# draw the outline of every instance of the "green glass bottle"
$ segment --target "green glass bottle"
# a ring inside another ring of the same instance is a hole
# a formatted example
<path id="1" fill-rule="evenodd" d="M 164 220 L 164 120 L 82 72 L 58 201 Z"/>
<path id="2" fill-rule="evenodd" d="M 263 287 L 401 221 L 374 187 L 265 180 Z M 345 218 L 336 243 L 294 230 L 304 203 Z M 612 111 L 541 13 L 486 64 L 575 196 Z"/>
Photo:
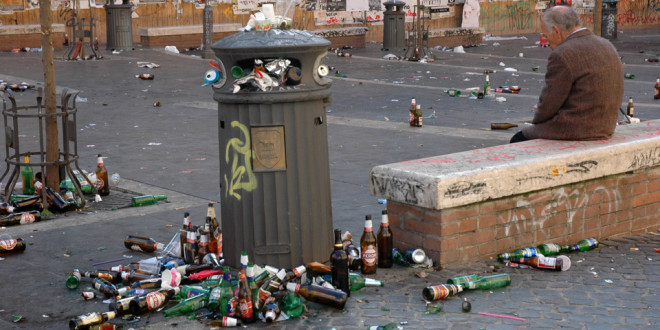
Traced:
<path id="1" fill-rule="evenodd" d="M 468 282 L 474 282 L 479 280 L 483 277 L 475 274 L 471 274 L 465 276 L 455 277 L 448 279 L 447 283 L 450 284 L 459 285 L 463 287 L 467 286 Z"/>
<path id="2" fill-rule="evenodd" d="M 163 312 L 163 316 L 167 317 L 170 316 L 184 314 L 188 314 L 196 311 L 207 306 L 208 302 L 208 298 L 204 295 L 198 295 L 186 299 L 181 301 L 176 305 L 168 309 Z"/>
<path id="3" fill-rule="evenodd" d="M 229 267 L 225 266 L 224 269 L 224 275 L 222 283 L 220 285 L 220 303 L 219 307 L 222 315 L 227 317 L 229 313 L 229 304 L 230 300 L 234 297 L 234 290 L 231 282 L 232 279 Z"/>
<path id="4" fill-rule="evenodd" d="M 385 285 L 384 281 L 378 280 L 373 279 L 364 277 L 359 274 L 355 273 L 349 273 L 349 277 L 350 289 L 352 291 L 356 291 L 361 289 L 367 286 L 375 286 L 382 287 Z"/>
<path id="5" fill-rule="evenodd" d="M 543 244 L 536 247 L 538 253 L 539 253 L 545 256 L 553 256 L 562 253 L 570 252 L 570 247 L 566 245 L 561 245 L 553 243 L 546 243 L 548 244 Z"/>
<path id="6" fill-rule="evenodd" d="M 488 290 L 492 289 L 501 288 L 510 285 L 511 281 L 510 276 L 506 274 L 500 274 L 489 276 L 483 277 L 476 281 L 472 282 L 468 282 L 465 288 L 468 289 L 475 289 Z"/>
<path id="7" fill-rule="evenodd" d="M 454 89 L 451 89 L 446 91 L 447 94 L 452 97 L 460 97 L 462 91 Z"/>
<path id="8" fill-rule="evenodd" d="M 258 312 L 258 309 L 256 305 L 257 300 L 258 302 L 259 287 L 258 287 L 254 278 L 254 266 L 253 262 L 248 262 L 248 265 L 246 269 L 246 273 L 248 284 L 249 289 L 252 296 L 252 304 L 255 314 L 259 313 Z"/>
<path id="9" fill-rule="evenodd" d="M 176 299 L 185 299 L 193 297 L 199 295 L 205 295 L 208 299 L 209 295 L 210 297 L 211 289 L 202 287 L 203 286 L 195 285 L 184 285 L 180 287 L 180 290 L 176 297 L 178 298 Z"/>
<path id="10" fill-rule="evenodd" d="M 498 260 L 507 260 L 513 258 L 530 258 L 536 256 L 538 253 L 537 249 L 533 247 L 529 247 L 531 248 L 527 248 L 519 249 L 509 253 L 504 253 L 500 254 L 497 256 Z"/>
<path id="11" fill-rule="evenodd" d="M 138 207 L 143 206 L 152 205 L 158 202 L 158 201 L 167 200 L 167 195 L 145 195 L 143 196 L 138 196 L 132 197 L 131 202 L 131 206 L 134 207 Z"/>
<path id="12" fill-rule="evenodd" d="M 599 245 L 599 241 L 595 238 L 590 238 L 582 240 L 581 241 L 571 247 L 571 251 L 577 251 L 584 252 L 593 249 L 597 248 Z"/>
<path id="13" fill-rule="evenodd" d="M 80 270 L 76 269 L 74 269 L 70 274 L 66 281 L 66 287 L 72 290 L 78 288 L 81 278 L 81 274 Z"/>
<path id="14" fill-rule="evenodd" d="M 290 318 L 295 318 L 301 315 L 304 310 L 304 305 L 301 301 L 299 297 L 298 297 L 292 292 L 288 292 L 279 302 L 279 306 L 282 312 L 283 312 Z"/>
<path id="15" fill-rule="evenodd" d="M 28 165 L 21 166 L 21 173 L 23 189 L 23 195 L 32 195 L 35 193 L 34 184 L 34 175 L 32 167 Z M 30 154 L 28 153 L 24 158 L 24 164 L 28 164 L 30 162 L 29 158 Z"/>

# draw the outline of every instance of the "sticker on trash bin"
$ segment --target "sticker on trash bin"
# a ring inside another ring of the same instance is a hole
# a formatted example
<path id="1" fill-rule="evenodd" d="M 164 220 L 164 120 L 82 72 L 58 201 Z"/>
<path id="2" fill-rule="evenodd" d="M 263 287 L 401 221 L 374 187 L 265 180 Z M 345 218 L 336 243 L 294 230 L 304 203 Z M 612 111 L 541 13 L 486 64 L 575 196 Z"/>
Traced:
<path id="1" fill-rule="evenodd" d="M 269 127 L 251 127 L 252 150 L 254 155 L 254 160 L 253 167 L 254 171 L 269 171 L 286 170 L 286 158 L 284 138 L 284 126 L 271 126 Z"/>

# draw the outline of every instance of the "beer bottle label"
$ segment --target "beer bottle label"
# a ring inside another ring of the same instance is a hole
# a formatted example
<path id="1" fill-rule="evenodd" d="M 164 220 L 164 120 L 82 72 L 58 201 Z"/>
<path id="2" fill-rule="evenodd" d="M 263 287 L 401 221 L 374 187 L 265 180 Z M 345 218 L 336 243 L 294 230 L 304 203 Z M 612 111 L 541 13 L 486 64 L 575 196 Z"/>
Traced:
<path id="1" fill-rule="evenodd" d="M 164 304 L 166 299 L 164 294 L 160 292 L 152 292 L 146 295 L 147 306 L 149 310 L 153 310 L 158 308 Z"/>
<path id="2" fill-rule="evenodd" d="M 538 268 L 554 269 L 556 266 L 556 258 L 542 257 L 538 257 Z"/>
<path id="3" fill-rule="evenodd" d="M 368 266 L 372 266 L 376 264 L 377 254 L 376 249 L 374 245 L 367 245 L 362 255 L 362 259 L 364 264 Z"/>
<path id="4" fill-rule="evenodd" d="M 245 299 L 240 299 L 239 304 L 240 311 L 242 319 L 243 318 L 251 318 L 253 315 L 253 308 L 251 299 L 247 298 Z"/>
<path id="5" fill-rule="evenodd" d="M 140 246 L 136 244 L 132 244 L 130 248 L 132 250 L 140 252 L 147 252 L 143 250 Z"/>
<path id="6" fill-rule="evenodd" d="M 97 190 L 101 190 L 105 185 L 104 180 L 100 177 L 97 176 L 96 186 Z"/>
<path id="7" fill-rule="evenodd" d="M 96 313 L 92 313 L 88 314 L 80 316 L 81 323 L 80 321 L 79 325 L 89 325 L 94 322 L 99 318 L 99 315 Z"/>
<path id="8" fill-rule="evenodd" d="M 437 300 L 442 299 L 448 296 L 449 292 L 448 288 L 446 286 L 442 285 L 438 285 L 436 286 L 432 286 L 431 288 L 433 292 L 433 296 L 435 300 Z"/>
<path id="9" fill-rule="evenodd" d="M 111 274 L 105 273 L 97 273 L 97 277 L 100 278 L 107 279 L 105 280 L 111 281 L 113 280 L 113 276 Z"/>
<path id="10" fill-rule="evenodd" d="M 12 250 L 16 247 L 17 243 L 17 240 L 15 239 L 11 239 L 9 240 L 0 240 L 0 248 L 1 248 L 8 251 L 11 250 Z"/>
<path id="11" fill-rule="evenodd" d="M 21 216 L 20 224 L 23 225 L 23 224 L 27 224 L 35 222 L 35 217 L 33 214 L 29 213 L 23 213 Z"/>

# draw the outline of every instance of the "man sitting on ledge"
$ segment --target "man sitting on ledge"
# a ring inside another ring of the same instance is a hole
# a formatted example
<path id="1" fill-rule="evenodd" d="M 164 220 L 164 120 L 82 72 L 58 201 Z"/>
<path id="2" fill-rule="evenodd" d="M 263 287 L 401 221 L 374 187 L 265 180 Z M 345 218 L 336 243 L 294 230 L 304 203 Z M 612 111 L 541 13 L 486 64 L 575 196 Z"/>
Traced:
<path id="1" fill-rule="evenodd" d="M 622 102 L 624 86 L 623 79 L 623 68 L 616 49 L 608 40 L 597 36 L 582 25 L 579 15 L 570 7 L 556 6 L 544 11 L 541 27 L 543 35 L 548 39 L 552 51 L 548 59 L 545 83 L 538 102 L 534 107 L 533 125 L 525 127 L 511 138 L 510 143 L 542 138 L 560 140 L 596 140 L 609 138 L 614 132 L 618 117 L 618 110 Z"/>

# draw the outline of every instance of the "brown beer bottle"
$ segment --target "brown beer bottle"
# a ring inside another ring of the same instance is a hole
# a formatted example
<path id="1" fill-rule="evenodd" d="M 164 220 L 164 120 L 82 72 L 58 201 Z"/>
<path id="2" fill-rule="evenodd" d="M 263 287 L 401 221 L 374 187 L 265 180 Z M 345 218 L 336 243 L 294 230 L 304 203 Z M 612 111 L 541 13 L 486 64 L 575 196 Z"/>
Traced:
<path id="1" fill-rule="evenodd" d="M 44 208 L 42 201 L 42 195 L 35 196 L 15 201 L 12 204 L 13 208 L 13 212 L 22 212 L 36 210 L 41 212 Z"/>
<path id="2" fill-rule="evenodd" d="M 253 296 L 249 286 L 246 273 L 246 269 L 242 268 L 239 272 L 239 287 L 238 296 L 240 316 L 243 323 L 247 324 L 255 322 L 257 319 L 257 315 L 255 314 Z"/>
<path id="3" fill-rule="evenodd" d="M 116 314 L 115 312 L 111 312 L 99 313 L 94 312 L 88 314 L 82 315 L 70 320 L 69 325 L 71 330 L 85 329 L 89 329 L 93 325 L 98 325 L 103 323 L 111 319 L 115 318 Z"/>
<path id="4" fill-rule="evenodd" d="M 130 235 L 125 238 L 124 244 L 127 249 L 144 252 L 153 252 L 157 250 L 162 251 L 165 247 L 163 243 L 157 242 L 151 238 L 144 237 L 138 236 Z"/>
<path id="5" fill-rule="evenodd" d="M 410 126 L 416 126 L 415 118 L 416 106 L 416 101 L 415 97 L 412 97 L 411 101 L 411 105 L 409 109 L 410 114 L 409 116 L 409 120 Z"/>
<path id="6" fill-rule="evenodd" d="M 655 85 L 654 98 L 656 100 L 660 99 L 660 78 L 657 78 Z"/>
<path id="7" fill-rule="evenodd" d="M 0 219 L 0 226 L 6 226 L 21 225 L 41 221 L 41 213 L 38 211 L 28 211 L 30 212 L 14 213 Z"/>
<path id="8" fill-rule="evenodd" d="M 109 187 L 108 174 L 104 164 L 103 158 L 101 154 L 99 154 L 98 157 L 96 173 L 97 180 L 96 183 L 96 188 L 99 195 L 103 196 L 107 196 L 110 192 Z"/>
<path id="9" fill-rule="evenodd" d="M 634 108 L 633 101 L 632 97 L 629 97 L 627 108 L 627 115 L 630 117 L 634 117 Z"/>
<path id="10" fill-rule="evenodd" d="M 222 250 L 222 232 L 216 216 L 213 203 L 208 203 L 208 207 L 206 221 L 210 228 L 208 240 L 209 251 L 216 254 L 216 255 L 221 256 Z"/>
<path id="11" fill-rule="evenodd" d="M 370 215 L 365 216 L 365 226 L 363 234 L 360 242 L 362 254 L 362 263 L 361 272 L 364 274 L 372 274 L 376 273 L 377 267 L 376 263 L 378 258 L 377 243 L 376 237 L 373 232 L 372 220 Z"/>
<path id="12" fill-rule="evenodd" d="M 201 231 L 200 240 L 198 244 L 198 248 L 196 256 L 197 262 L 196 260 L 196 264 L 203 264 L 204 262 L 204 258 L 209 252 L 210 254 L 209 242 L 210 228 L 209 223 L 205 224 L 205 228 Z"/>
<path id="13" fill-rule="evenodd" d="M 507 123 L 491 123 L 491 130 L 505 130 L 514 127 L 518 127 L 518 125 L 517 124 Z"/>
<path id="14" fill-rule="evenodd" d="M 22 238 L 18 238 L 14 239 L 8 239 L 0 240 L 0 257 L 2 257 L 14 254 L 22 253 L 26 248 L 26 244 Z"/>
<path id="15" fill-rule="evenodd" d="M 286 288 L 290 291 L 297 293 L 308 301 L 310 301 L 335 307 L 339 309 L 343 309 L 348 296 L 343 290 L 335 290 L 314 284 L 309 285 L 305 284 L 287 283 Z"/>
<path id="16" fill-rule="evenodd" d="M 393 263 L 393 257 L 392 253 L 393 247 L 393 241 L 392 232 L 389 226 L 389 220 L 387 210 L 382 210 L 382 218 L 379 232 L 377 237 L 378 241 L 377 243 L 378 249 L 378 267 L 384 268 L 388 268 L 392 267 Z"/>
<path id="17" fill-rule="evenodd" d="M 306 265 L 307 272 L 315 274 L 320 275 L 330 274 L 332 270 L 330 269 L 332 268 L 319 262 L 311 262 Z"/>
<path id="18" fill-rule="evenodd" d="M 180 291 L 179 287 L 173 288 L 161 288 L 159 291 L 151 292 L 143 296 L 139 296 L 135 299 L 130 301 L 129 306 L 131 313 L 135 315 L 141 315 L 149 311 L 157 309 L 164 305 Z"/>
<path id="19" fill-rule="evenodd" d="M 345 292 L 350 296 L 349 272 L 348 267 L 348 257 L 343 248 L 340 229 L 334 229 L 335 238 L 334 249 L 330 257 L 330 261 L 332 265 L 332 271 L 331 275 L 332 281 L 332 285 L 336 288 Z"/>

